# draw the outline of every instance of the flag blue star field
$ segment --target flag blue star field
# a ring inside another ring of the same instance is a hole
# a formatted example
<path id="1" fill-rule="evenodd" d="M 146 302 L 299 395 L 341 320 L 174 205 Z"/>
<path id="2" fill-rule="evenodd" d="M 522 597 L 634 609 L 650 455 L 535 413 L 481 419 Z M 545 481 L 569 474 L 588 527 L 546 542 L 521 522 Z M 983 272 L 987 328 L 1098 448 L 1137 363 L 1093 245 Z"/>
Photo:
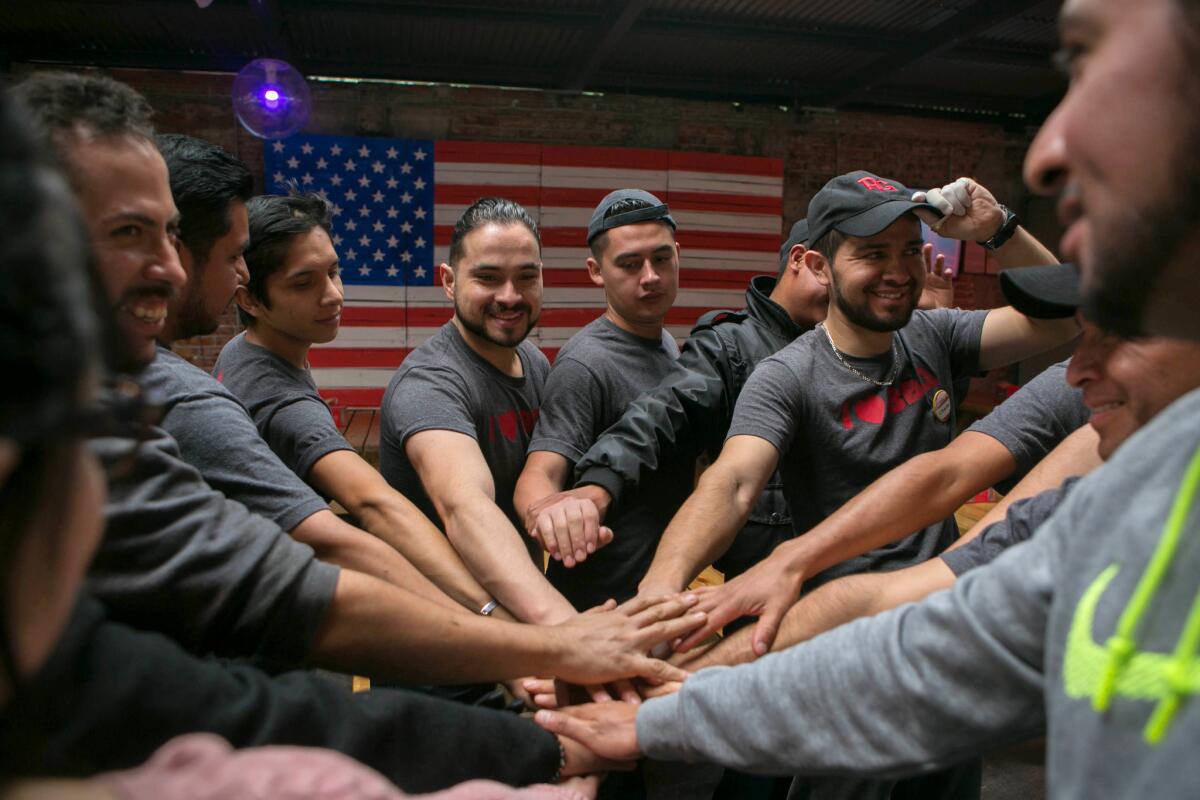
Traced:
<path id="1" fill-rule="evenodd" d="M 330 203 L 332 214 L 332 239 L 340 259 L 344 284 L 385 286 L 432 285 L 434 278 L 434 142 L 427 140 L 391 139 L 300 134 L 264 145 L 264 175 L 268 193 L 286 193 L 286 183 L 294 181 L 301 191 L 320 194 Z"/>

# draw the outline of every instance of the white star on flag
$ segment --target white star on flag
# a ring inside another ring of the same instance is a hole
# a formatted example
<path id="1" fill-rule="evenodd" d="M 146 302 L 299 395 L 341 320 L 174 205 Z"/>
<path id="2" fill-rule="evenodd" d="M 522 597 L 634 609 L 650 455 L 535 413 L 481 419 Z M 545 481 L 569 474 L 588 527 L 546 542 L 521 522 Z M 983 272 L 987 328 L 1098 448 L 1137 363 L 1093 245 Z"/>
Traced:
<path id="1" fill-rule="evenodd" d="M 419 148 L 412 153 L 417 161 L 422 161 L 426 159 L 427 153 L 423 149 Z"/>
<path id="2" fill-rule="evenodd" d="M 343 240 L 340 235 L 335 233 L 331 240 L 335 247 L 340 247 Z"/>
<path id="3" fill-rule="evenodd" d="M 302 154 L 309 155 L 313 152 L 313 148 L 311 144 L 306 142 L 301 147 Z"/>
<path id="4" fill-rule="evenodd" d="M 377 174 L 383 173 L 385 168 L 384 164 L 380 161 L 376 160 L 371 165 L 373 172 Z"/>
<path id="5" fill-rule="evenodd" d="M 402 203 L 407 204 L 411 202 L 413 198 L 412 195 L 407 192 L 405 192 L 400 195 L 400 199 Z"/>
<path id="6" fill-rule="evenodd" d="M 419 191 L 424 189 L 426 185 L 425 181 L 421 178 L 418 178 L 414 183 L 414 188 Z"/>
<path id="7" fill-rule="evenodd" d="M 405 263 L 410 263 L 412 259 L 412 255 L 408 250 L 401 252 L 400 256 L 401 260 Z"/>
<path id="8" fill-rule="evenodd" d="M 345 226 L 347 230 L 352 232 L 356 230 L 357 224 L 353 219 L 349 219 L 345 222 Z"/>
<path id="9" fill-rule="evenodd" d="M 373 259 L 377 262 L 384 260 L 385 255 L 380 249 L 376 249 L 372 255 Z"/>
<path id="10" fill-rule="evenodd" d="M 393 265 L 390 265 L 386 270 L 387 276 L 393 278 L 397 276 L 399 272 L 399 269 Z"/>
<path id="11" fill-rule="evenodd" d="M 330 150 L 332 156 L 337 157 L 341 155 L 342 149 L 339 144 L 334 144 Z"/>
<path id="12" fill-rule="evenodd" d="M 356 167 L 356 163 L 353 159 L 349 159 L 343 163 L 343 168 L 347 171 L 355 171 Z"/>
<path id="13" fill-rule="evenodd" d="M 342 214 L 343 210 L 338 204 L 333 204 L 331 207 L 331 213 L 333 217 L 337 217 Z"/>
<path id="14" fill-rule="evenodd" d="M 399 240 L 393 235 L 388 237 L 386 243 L 389 248 L 395 248 L 398 246 Z"/>
<path id="15" fill-rule="evenodd" d="M 424 267 L 419 266 L 413 271 L 415 277 L 420 278 L 424 278 L 426 274 Z"/>
<path id="16" fill-rule="evenodd" d="M 426 244 L 426 240 L 422 237 L 417 237 L 414 242 L 414 245 L 418 248 L 423 248 Z"/>
<path id="17" fill-rule="evenodd" d="M 273 180 L 277 183 L 282 183 L 285 181 L 285 177 L 284 173 L 278 171 L 273 174 Z"/>
<path id="18" fill-rule="evenodd" d="M 389 147 L 386 153 L 388 159 L 393 159 L 397 158 L 399 153 L 395 147 Z"/>
<path id="19" fill-rule="evenodd" d="M 373 231 L 379 233 L 384 232 L 385 226 L 382 222 L 378 220 L 372 224 Z"/>
<path id="20" fill-rule="evenodd" d="M 392 206 L 387 209 L 385 213 L 389 219 L 394 219 L 398 217 L 399 211 Z"/>
<path id="21" fill-rule="evenodd" d="M 352 247 L 346 251 L 346 258 L 351 261 L 357 260 L 357 251 Z"/>
<path id="22" fill-rule="evenodd" d="M 389 177 L 386 182 L 387 188 L 392 191 L 398 187 L 398 182 L 395 178 Z"/>
<path id="23" fill-rule="evenodd" d="M 360 267 L 359 272 L 360 275 L 367 276 L 371 274 L 371 268 L 365 265 Z"/>
<path id="24" fill-rule="evenodd" d="M 364 144 L 359 148 L 358 153 L 361 158 L 365 158 L 369 157 L 370 153 L 368 147 Z"/>
<path id="25" fill-rule="evenodd" d="M 314 179 L 311 173 L 306 172 L 301 178 L 302 183 L 305 185 L 311 185 Z"/>
<path id="26" fill-rule="evenodd" d="M 286 163 L 287 163 L 290 169 L 297 169 L 299 166 L 299 160 L 294 156 L 290 157 Z"/>
<path id="27" fill-rule="evenodd" d="M 378 190 L 372 194 L 372 198 L 374 202 L 379 203 L 383 202 L 384 198 L 384 194 Z"/>
<path id="28" fill-rule="evenodd" d="M 327 169 L 328 163 L 323 157 L 319 157 L 316 163 L 317 169 Z"/>
<path id="29" fill-rule="evenodd" d="M 326 190 L 322 188 L 317 190 L 316 193 L 320 197 L 327 202 L 329 201 L 328 195 Z"/>
<path id="30" fill-rule="evenodd" d="M 364 204 L 358 209 L 361 217 L 370 217 L 370 211 L 369 207 Z"/>
<path id="31" fill-rule="evenodd" d="M 415 218 L 419 220 L 424 220 L 427 214 L 423 207 L 418 207 L 413 213 Z"/>
<path id="32" fill-rule="evenodd" d="M 342 183 L 342 179 L 340 175 L 335 174 L 330 177 L 330 182 L 332 186 L 339 187 Z"/>
<path id="33" fill-rule="evenodd" d="M 278 153 L 282 153 L 284 150 L 284 145 L 282 141 L 277 140 L 272 145 L 274 152 Z"/>
<path id="34" fill-rule="evenodd" d="M 365 247 L 370 247 L 370 238 L 365 234 L 358 239 L 360 246 Z"/>
<path id="35" fill-rule="evenodd" d="M 370 183 L 370 179 L 364 174 L 359 178 L 358 182 L 361 187 L 365 188 L 369 187 Z"/>
<path id="36" fill-rule="evenodd" d="M 353 189 L 349 189 L 344 193 L 344 197 L 347 202 L 353 202 L 357 197 L 356 193 Z"/>
<path id="37" fill-rule="evenodd" d="M 401 231 L 404 233 L 411 233 L 413 227 L 410 222 L 405 221 L 405 222 L 401 224 Z"/>
<path id="38" fill-rule="evenodd" d="M 400 168 L 402 174 L 406 175 L 411 173 L 413 168 L 410 163 L 405 162 Z"/>

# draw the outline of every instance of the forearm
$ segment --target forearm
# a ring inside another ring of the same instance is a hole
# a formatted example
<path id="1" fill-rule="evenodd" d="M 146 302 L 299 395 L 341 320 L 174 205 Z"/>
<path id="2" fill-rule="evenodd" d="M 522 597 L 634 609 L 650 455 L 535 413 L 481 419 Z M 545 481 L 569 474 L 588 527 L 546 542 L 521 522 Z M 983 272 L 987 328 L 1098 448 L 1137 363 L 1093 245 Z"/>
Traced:
<path id="1" fill-rule="evenodd" d="M 492 599 L 491 594 L 476 580 L 448 539 L 410 502 L 396 492 L 389 497 L 381 498 L 379 502 L 363 504 L 357 515 L 366 529 L 396 550 L 444 593 L 470 611 L 476 612 Z"/>
<path id="2" fill-rule="evenodd" d="M 1005 268 L 1057 264 L 1059 262 L 1052 252 L 1039 241 L 1023 226 L 1018 226 L 1017 230 L 1005 244 L 993 251 L 993 255 L 1001 266 Z"/>
<path id="3" fill-rule="evenodd" d="M 342 671 L 385 677 L 402 682 L 443 684 L 502 680 L 543 673 L 561 660 L 561 643 L 545 629 L 467 614 L 452 614 L 411 592 L 358 573 L 342 571 L 332 605 L 316 637 L 308 659 L 312 665 Z"/>
<path id="4" fill-rule="evenodd" d="M 529 517 L 529 510 L 531 506 L 544 498 L 562 491 L 564 482 L 555 480 L 544 471 L 526 468 L 519 477 L 514 492 L 514 507 L 519 517 L 524 518 Z"/>
<path id="5" fill-rule="evenodd" d="M 447 534 L 452 544 L 473 576 L 489 593 L 518 619 L 529 623 L 548 624 L 563 621 L 577 612 L 566 599 L 551 586 L 540 569 L 533 563 L 519 533 L 500 509 L 492 501 L 481 498 L 478 502 L 461 502 L 443 512 Z"/>
<path id="6" fill-rule="evenodd" d="M 695 492 L 687 500 L 665 530 L 651 565 L 639 586 L 639 591 L 681 591 L 708 565 L 725 552 L 747 520 L 757 494 L 749 486 L 716 471 L 715 466 L 702 475 Z"/>
<path id="7" fill-rule="evenodd" d="M 384 542 L 339 520 L 329 511 L 321 511 L 304 520 L 291 533 L 295 539 L 311 546 L 321 560 L 378 578 L 390 584 L 408 589 L 443 608 L 458 613 L 466 613 L 465 609 L 454 601 L 401 554 Z"/>
<path id="8" fill-rule="evenodd" d="M 807 578 L 843 561 L 898 540 L 950 516 L 969 497 L 1006 476 L 1015 468 L 1015 460 L 1003 445 L 986 435 L 969 432 L 961 436 L 944 449 L 916 456 L 882 476 L 807 533 L 780 546 L 771 557 L 787 559 L 800 574 Z"/>

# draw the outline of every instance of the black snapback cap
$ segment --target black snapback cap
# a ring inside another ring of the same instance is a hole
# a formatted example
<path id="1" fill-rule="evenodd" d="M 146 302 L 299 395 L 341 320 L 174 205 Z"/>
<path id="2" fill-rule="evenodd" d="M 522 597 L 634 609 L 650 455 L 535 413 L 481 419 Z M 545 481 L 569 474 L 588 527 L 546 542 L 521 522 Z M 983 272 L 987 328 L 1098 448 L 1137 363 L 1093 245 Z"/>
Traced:
<path id="1" fill-rule="evenodd" d="M 606 195 L 593 211 L 588 225 L 587 238 L 588 245 L 597 236 L 609 230 L 627 225 L 651 221 L 664 221 L 674 230 L 678 228 L 668 206 L 651 193 L 640 189 L 618 189 Z M 632 199 L 650 203 L 650 207 L 635 209 L 605 218 L 606 213 L 617 202 Z"/>
<path id="2" fill-rule="evenodd" d="M 1073 315 L 1081 302 L 1079 273 L 1076 265 L 1066 264 L 1006 269 L 1001 272 L 999 278 L 1001 289 L 1007 301 L 1017 310 L 1031 318 L 1044 319 L 1066 318 Z"/>
<path id="3" fill-rule="evenodd" d="M 905 214 L 918 209 L 926 209 L 941 217 L 941 211 L 930 203 L 911 201 L 912 192 L 899 182 L 859 170 L 833 178 L 811 199 L 807 219 L 809 230 L 809 247 L 832 230 L 851 236 L 866 237 L 879 233 Z"/>

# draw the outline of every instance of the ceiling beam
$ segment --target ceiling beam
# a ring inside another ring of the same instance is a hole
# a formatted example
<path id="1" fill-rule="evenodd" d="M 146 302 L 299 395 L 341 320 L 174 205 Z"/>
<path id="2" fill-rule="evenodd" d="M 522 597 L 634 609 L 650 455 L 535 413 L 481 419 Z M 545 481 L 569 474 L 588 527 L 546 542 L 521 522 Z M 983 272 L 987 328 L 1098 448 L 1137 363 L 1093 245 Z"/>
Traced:
<path id="1" fill-rule="evenodd" d="M 649 3 L 649 0 L 624 0 L 619 6 L 619 11 L 611 21 L 601 35 L 596 38 L 592 46 L 572 69 L 568 71 L 560 85 L 562 89 L 578 91 L 586 88 L 601 65 L 621 39 L 625 36 Z"/>
<path id="2" fill-rule="evenodd" d="M 974 4 L 931 29 L 911 38 L 908 48 L 902 52 L 874 59 L 822 90 L 814 100 L 817 105 L 837 106 L 846 103 L 854 94 L 894 75 L 904 67 L 917 61 L 946 51 L 1022 13 L 1043 0 L 977 0 Z"/>

